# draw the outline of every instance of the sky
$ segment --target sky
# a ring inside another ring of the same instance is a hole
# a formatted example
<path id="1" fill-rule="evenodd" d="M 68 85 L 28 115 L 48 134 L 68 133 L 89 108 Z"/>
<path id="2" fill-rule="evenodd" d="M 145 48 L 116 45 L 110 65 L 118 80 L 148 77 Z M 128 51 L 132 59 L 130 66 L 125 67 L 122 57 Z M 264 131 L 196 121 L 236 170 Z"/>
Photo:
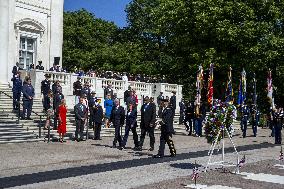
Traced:
<path id="1" fill-rule="evenodd" d="M 132 0 L 64 0 L 64 10 L 67 11 L 73 11 L 78 10 L 83 8 L 93 13 L 97 18 L 101 18 L 105 20 L 114 22 L 118 27 L 123 27 L 127 26 L 125 9 L 126 5 Z"/>

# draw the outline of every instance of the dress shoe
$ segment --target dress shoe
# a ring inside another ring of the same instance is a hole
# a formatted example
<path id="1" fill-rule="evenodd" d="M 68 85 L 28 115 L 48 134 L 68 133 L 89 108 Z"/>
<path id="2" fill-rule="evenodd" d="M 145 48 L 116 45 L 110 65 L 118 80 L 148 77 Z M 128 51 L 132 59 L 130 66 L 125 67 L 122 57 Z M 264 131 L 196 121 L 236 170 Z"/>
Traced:
<path id="1" fill-rule="evenodd" d="M 158 154 L 156 155 L 154 155 L 153 158 L 163 158 L 165 156 Z"/>

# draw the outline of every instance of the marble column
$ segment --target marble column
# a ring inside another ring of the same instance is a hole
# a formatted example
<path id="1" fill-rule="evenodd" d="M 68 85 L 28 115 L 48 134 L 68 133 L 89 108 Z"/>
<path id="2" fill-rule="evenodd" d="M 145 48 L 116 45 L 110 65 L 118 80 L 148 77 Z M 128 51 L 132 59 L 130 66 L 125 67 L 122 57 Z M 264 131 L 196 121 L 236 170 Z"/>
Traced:
<path id="1" fill-rule="evenodd" d="M 11 0 L 1 0 L 0 3 L 0 66 L 1 70 L 0 79 L 0 83 L 8 83 L 8 61 L 9 41 L 9 1 Z"/>

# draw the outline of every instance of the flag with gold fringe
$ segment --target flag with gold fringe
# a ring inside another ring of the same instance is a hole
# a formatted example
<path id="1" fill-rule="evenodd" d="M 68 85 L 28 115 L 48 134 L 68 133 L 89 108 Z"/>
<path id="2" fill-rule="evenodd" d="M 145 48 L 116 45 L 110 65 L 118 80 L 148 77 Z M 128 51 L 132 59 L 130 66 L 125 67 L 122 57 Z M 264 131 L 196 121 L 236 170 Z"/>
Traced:
<path id="1" fill-rule="evenodd" d="M 208 99 L 208 103 L 211 108 L 213 104 L 213 94 L 214 90 L 213 85 L 213 78 L 214 80 L 213 74 L 214 64 L 211 63 L 210 66 L 209 74 L 208 83 L 208 93 L 207 95 Z"/>

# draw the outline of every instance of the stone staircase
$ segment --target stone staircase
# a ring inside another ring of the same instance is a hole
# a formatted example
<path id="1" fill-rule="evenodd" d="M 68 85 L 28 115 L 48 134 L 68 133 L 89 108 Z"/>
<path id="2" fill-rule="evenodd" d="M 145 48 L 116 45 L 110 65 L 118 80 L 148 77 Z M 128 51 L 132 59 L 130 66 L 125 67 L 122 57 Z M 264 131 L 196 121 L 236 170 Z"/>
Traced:
<path id="1" fill-rule="evenodd" d="M 41 99 L 35 97 L 33 104 L 33 111 L 31 115 L 32 120 L 19 120 L 19 124 L 17 121 L 17 112 L 13 112 L 12 101 L 12 90 L 8 85 L 0 84 L 0 90 L 6 94 L 0 93 L 0 143 L 24 142 L 41 141 L 47 141 L 48 131 L 43 129 L 45 122 L 46 116 L 42 110 L 42 104 Z M 64 139 L 71 139 L 74 137 L 75 129 L 75 120 L 73 111 L 73 107 L 69 107 L 67 114 L 67 133 Z M 186 134 L 185 127 L 182 125 L 178 125 L 179 116 L 177 114 L 174 119 L 174 125 L 176 134 Z M 114 128 L 102 128 L 101 137 L 114 137 Z M 50 131 L 51 140 L 56 140 L 58 137 L 57 131 L 55 129 Z M 89 138 L 93 138 L 93 133 L 92 129 L 89 129 Z M 137 120 L 139 126 L 140 120 L 140 116 L 139 114 Z M 41 134 L 38 133 L 41 124 Z M 136 132 L 140 133 L 140 128 L 138 128 Z M 156 129 L 156 133 L 160 133 L 160 130 Z M 122 130 L 124 135 L 124 127 Z M 86 135 L 86 128 L 85 133 Z"/>

